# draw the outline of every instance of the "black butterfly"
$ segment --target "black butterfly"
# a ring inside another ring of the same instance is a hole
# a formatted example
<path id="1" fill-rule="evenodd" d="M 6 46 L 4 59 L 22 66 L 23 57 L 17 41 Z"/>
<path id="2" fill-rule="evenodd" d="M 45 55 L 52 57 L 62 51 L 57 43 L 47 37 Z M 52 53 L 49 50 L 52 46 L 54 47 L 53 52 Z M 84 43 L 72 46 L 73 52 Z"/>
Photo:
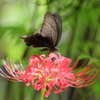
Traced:
<path id="1" fill-rule="evenodd" d="M 61 37 L 62 33 L 62 21 L 60 15 L 57 13 L 52 14 L 48 12 L 47 12 L 44 17 L 44 20 L 40 31 L 40 35 L 39 33 L 33 34 L 29 36 L 25 36 L 19 37 L 25 40 L 23 41 L 25 41 L 27 46 L 38 47 L 46 47 L 42 49 L 39 51 L 48 51 L 46 50 L 52 51 L 50 52 L 56 51 L 59 49 L 55 48 L 57 45 Z"/>

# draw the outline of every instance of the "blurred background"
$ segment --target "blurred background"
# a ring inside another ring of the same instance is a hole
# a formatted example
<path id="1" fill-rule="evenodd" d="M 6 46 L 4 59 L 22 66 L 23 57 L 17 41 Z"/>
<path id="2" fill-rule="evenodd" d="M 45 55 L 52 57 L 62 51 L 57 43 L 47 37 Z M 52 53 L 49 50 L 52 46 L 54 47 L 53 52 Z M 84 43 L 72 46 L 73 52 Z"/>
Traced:
<path id="1" fill-rule="evenodd" d="M 100 59 L 100 0 L 0 0 L 0 67 L 3 67 L 2 63 L 2 59 L 14 60 L 14 62 L 19 63 L 20 59 L 21 60 L 24 66 L 27 67 L 29 57 L 35 54 L 39 55 L 44 53 L 47 54 L 50 52 L 42 52 L 38 50 L 41 48 L 37 48 L 27 47 L 22 39 L 18 38 L 21 36 L 25 35 L 29 35 L 33 33 L 39 32 L 43 21 L 44 15 L 47 12 L 55 13 L 56 12 L 60 14 L 62 18 L 62 28 L 63 26 L 62 32 L 62 36 L 57 48 L 59 48 L 59 52 L 64 56 L 73 59 L 74 63 L 78 57 L 82 55 L 84 59 L 88 57 L 93 58 Z M 27 86 L 23 83 L 16 83 L 8 81 L 0 76 L 0 100 L 39 100 L 39 91 L 35 91 L 32 87 L 33 86 Z M 64 92 L 60 94 L 53 94 L 53 93 L 47 98 L 44 99 L 47 100 L 96 100 L 100 100 L 100 81 L 97 81 L 96 83 L 86 88 L 69 88 Z"/>

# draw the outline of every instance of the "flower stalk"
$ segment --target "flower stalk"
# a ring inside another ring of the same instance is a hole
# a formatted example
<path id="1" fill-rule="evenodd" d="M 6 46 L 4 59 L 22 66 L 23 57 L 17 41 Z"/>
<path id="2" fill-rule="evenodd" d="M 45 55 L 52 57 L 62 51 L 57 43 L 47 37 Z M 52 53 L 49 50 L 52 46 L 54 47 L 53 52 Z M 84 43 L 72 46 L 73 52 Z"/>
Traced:
<path id="1" fill-rule="evenodd" d="M 40 100 L 43 100 L 44 98 L 45 89 L 41 89 Z"/>

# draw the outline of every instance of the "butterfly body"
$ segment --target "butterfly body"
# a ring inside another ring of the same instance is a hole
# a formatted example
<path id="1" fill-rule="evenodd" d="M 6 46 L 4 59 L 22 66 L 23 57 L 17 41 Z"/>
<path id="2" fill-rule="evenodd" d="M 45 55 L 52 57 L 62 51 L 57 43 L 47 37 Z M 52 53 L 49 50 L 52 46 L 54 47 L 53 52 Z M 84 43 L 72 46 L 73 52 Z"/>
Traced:
<path id="1" fill-rule="evenodd" d="M 48 50 L 52 52 L 55 51 L 59 50 L 56 48 L 56 47 L 61 37 L 62 31 L 62 24 L 60 15 L 56 14 L 58 13 L 52 14 L 48 12 L 45 14 L 45 15 L 42 27 L 41 28 L 40 33 L 32 34 L 29 36 L 23 36 L 19 38 L 25 39 L 24 40 L 27 46 L 31 46 L 35 48 L 36 47 L 46 47 L 42 49 L 39 51 L 46 51 Z"/>

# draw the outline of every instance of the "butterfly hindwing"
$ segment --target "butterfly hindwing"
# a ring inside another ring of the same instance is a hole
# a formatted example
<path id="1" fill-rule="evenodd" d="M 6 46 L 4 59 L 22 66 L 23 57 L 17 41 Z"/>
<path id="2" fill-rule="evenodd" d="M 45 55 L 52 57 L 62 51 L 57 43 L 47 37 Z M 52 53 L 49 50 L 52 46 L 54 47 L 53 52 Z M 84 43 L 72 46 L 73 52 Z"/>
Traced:
<path id="1" fill-rule="evenodd" d="M 51 45 L 49 39 L 46 37 L 41 36 L 39 33 L 35 33 L 37 34 L 32 34 L 29 36 L 23 36 L 19 38 L 25 39 L 24 40 L 27 46 L 38 47 L 48 47 L 48 45 Z"/>

